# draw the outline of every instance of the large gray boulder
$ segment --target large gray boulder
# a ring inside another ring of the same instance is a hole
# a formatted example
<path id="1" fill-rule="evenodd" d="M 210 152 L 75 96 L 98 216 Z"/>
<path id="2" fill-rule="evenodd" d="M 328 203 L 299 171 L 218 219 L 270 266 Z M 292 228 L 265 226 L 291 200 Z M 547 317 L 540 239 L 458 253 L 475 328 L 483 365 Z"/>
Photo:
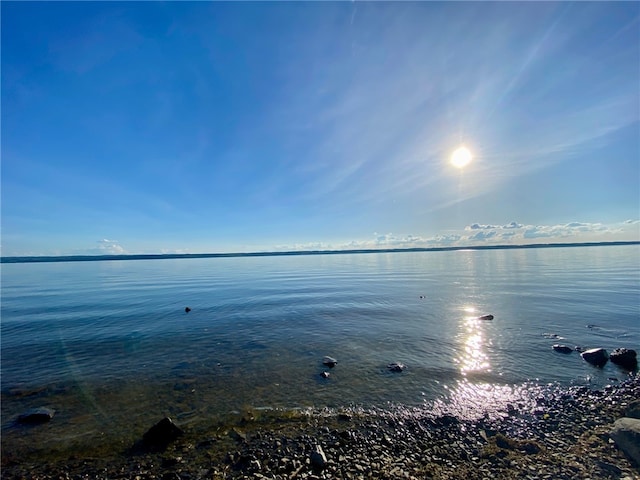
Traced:
<path id="1" fill-rule="evenodd" d="M 621 450 L 638 465 L 640 465 L 640 419 L 624 417 L 619 419 L 615 422 L 612 430 L 610 436 Z"/>
<path id="2" fill-rule="evenodd" d="M 582 358 L 589 363 L 595 366 L 600 367 L 604 366 L 608 360 L 608 355 L 605 349 L 601 348 L 597 348 L 593 349 L 587 350 L 581 353 Z"/>
<path id="3" fill-rule="evenodd" d="M 640 400 L 636 400 L 629 403 L 625 411 L 625 416 L 631 418 L 640 419 Z"/>

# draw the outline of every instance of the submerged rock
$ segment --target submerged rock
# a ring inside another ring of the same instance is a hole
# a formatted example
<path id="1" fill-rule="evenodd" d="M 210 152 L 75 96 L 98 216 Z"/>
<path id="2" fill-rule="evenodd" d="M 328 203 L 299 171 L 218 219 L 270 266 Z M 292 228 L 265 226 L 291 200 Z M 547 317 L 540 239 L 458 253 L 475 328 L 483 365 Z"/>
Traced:
<path id="1" fill-rule="evenodd" d="M 552 349 L 557 352 L 567 354 L 571 353 L 574 349 L 565 345 L 557 344 L 556 344 L 552 346 Z"/>
<path id="2" fill-rule="evenodd" d="M 23 424 L 38 424 L 45 423 L 51 420 L 55 414 L 55 410 L 49 408 L 43 407 L 32 409 L 22 414 L 17 418 L 17 422 Z"/>
<path id="3" fill-rule="evenodd" d="M 234 428 L 235 429 L 231 429 L 229 433 L 229 437 L 239 442 L 246 442 L 247 440 L 247 436 L 245 433 L 238 430 Z"/>
<path id="4" fill-rule="evenodd" d="M 638 368 L 637 359 L 637 355 L 635 350 L 623 348 L 617 348 L 612 351 L 609 357 L 611 362 L 624 368 L 628 370 L 634 370 Z"/>
<path id="5" fill-rule="evenodd" d="M 601 348 L 597 348 L 593 349 L 587 350 L 581 353 L 582 358 L 589 363 L 595 366 L 602 367 L 607 363 L 608 359 L 608 355 L 605 349 Z"/>
<path id="6" fill-rule="evenodd" d="M 560 336 L 560 335 L 553 333 L 543 333 L 543 335 L 545 338 L 556 339 L 563 339 L 565 338 Z"/>
<path id="7" fill-rule="evenodd" d="M 390 371 L 395 372 L 401 372 L 407 367 L 403 364 L 401 363 L 390 363 L 392 364 L 388 364 L 387 367 Z"/>
<path id="8" fill-rule="evenodd" d="M 337 364 L 338 363 L 337 360 L 329 356 L 325 356 L 323 359 L 323 364 L 331 368 L 335 367 Z"/>
<path id="9" fill-rule="evenodd" d="M 148 445 L 161 447 L 166 446 L 184 433 L 182 429 L 175 425 L 169 417 L 165 417 L 149 429 L 143 436 L 143 442 Z"/>

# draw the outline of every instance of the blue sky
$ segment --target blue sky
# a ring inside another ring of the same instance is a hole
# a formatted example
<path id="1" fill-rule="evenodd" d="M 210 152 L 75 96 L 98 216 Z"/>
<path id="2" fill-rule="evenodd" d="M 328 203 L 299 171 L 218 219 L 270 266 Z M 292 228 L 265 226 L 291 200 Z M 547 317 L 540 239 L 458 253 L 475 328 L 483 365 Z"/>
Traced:
<path id="1" fill-rule="evenodd" d="M 640 240 L 640 4 L 635 2 L 541 3 L 338 2 L 334 3 L 2 2 L 2 256 L 103 253 L 220 252 L 330 248 L 361 248 L 631 240 Z M 465 144 L 475 159 L 460 170 L 449 163 L 452 151 Z"/>

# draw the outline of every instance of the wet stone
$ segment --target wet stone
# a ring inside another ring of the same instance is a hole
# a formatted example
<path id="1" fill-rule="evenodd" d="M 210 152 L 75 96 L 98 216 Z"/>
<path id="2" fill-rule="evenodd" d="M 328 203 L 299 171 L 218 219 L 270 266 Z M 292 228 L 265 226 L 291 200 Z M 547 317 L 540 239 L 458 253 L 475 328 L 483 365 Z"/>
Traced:
<path id="1" fill-rule="evenodd" d="M 566 345 L 560 344 L 554 344 L 552 347 L 553 350 L 560 353 L 568 354 L 572 353 L 574 349 Z"/>
<path id="2" fill-rule="evenodd" d="M 387 365 L 387 367 L 389 371 L 398 373 L 403 371 L 406 367 L 404 364 L 395 362 Z"/>
<path id="3" fill-rule="evenodd" d="M 602 367 L 607 363 L 609 357 L 605 349 L 601 348 L 594 348 L 581 353 L 582 358 L 589 363 L 595 366 Z"/>
<path id="4" fill-rule="evenodd" d="M 338 362 L 335 358 L 329 356 L 325 356 L 323 359 L 323 365 L 327 366 L 330 368 L 332 368 L 336 366 Z"/>
<path id="5" fill-rule="evenodd" d="M 637 361 L 637 355 L 635 350 L 628 349 L 624 348 L 617 348 L 611 352 L 610 357 L 611 362 L 628 370 L 637 370 L 638 366 Z"/>
<path id="6" fill-rule="evenodd" d="M 628 417 L 633 418 L 640 419 L 640 400 L 635 400 L 628 404 L 625 411 L 625 416 Z"/>
<path id="7" fill-rule="evenodd" d="M 161 447 L 166 446 L 184 433 L 178 426 L 177 427 L 169 417 L 165 417 L 146 432 L 143 437 L 144 443 L 151 446 L 157 446 Z"/>
<path id="8" fill-rule="evenodd" d="M 315 470 L 322 470 L 326 467 L 327 463 L 327 459 L 325 453 L 320 445 L 316 445 L 310 456 L 311 463 Z"/>
<path id="9" fill-rule="evenodd" d="M 49 408 L 43 407 L 32 409 L 22 414 L 17 418 L 17 422 L 21 424 L 30 424 L 32 425 L 45 423 L 51 420 L 55 414 L 55 410 Z"/>

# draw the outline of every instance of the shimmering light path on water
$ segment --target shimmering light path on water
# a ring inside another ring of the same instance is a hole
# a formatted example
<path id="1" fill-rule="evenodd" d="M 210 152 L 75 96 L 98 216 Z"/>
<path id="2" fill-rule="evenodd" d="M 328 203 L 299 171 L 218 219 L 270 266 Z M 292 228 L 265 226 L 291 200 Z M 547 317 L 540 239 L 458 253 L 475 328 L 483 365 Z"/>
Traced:
<path id="1" fill-rule="evenodd" d="M 605 247 L 365 254 L 29 264 L 3 264 L 2 273 L 2 417 L 4 436 L 13 434 L 11 419 L 27 408 L 48 404 L 57 410 L 58 435 L 63 424 L 69 436 L 108 430 L 115 435 L 142 429 L 160 415 L 170 415 L 195 424 L 247 408 L 342 407 L 352 405 L 384 406 L 389 402 L 417 406 L 449 398 L 458 402 L 466 396 L 471 404 L 494 391 L 519 391 L 526 382 L 601 385 L 629 374 L 612 365 L 598 370 L 583 362 L 577 353 L 562 355 L 550 350 L 553 343 L 592 347 L 640 349 L 640 246 Z M 320 377 L 323 355 L 335 356 L 339 363 L 326 380 Z M 408 366 L 401 374 L 389 372 L 386 365 L 398 361 Z M 487 312 L 495 316 L 490 322 L 476 319 Z"/>

